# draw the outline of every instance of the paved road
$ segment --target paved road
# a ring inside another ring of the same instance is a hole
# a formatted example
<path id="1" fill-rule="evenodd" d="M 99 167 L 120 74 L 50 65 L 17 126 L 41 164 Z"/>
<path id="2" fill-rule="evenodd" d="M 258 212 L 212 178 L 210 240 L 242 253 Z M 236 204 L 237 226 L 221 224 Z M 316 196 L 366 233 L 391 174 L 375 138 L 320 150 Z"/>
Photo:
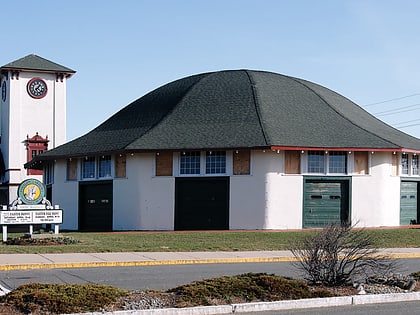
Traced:
<path id="1" fill-rule="evenodd" d="M 395 303 L 373 304 L 369 305 L 347 306 L 320 308 L 312 308 L 300 310 L 277 311 L 257 312 L 251 313 L 254 315 L 368 315 L 416 315 L 420 314 L 420 301 L 416 301 L 412 302 Z M 249 313 L 235 313 L 238 314 L 251 314 Z"/>
<path id="2" fill-rule="evenodd" d="M 52 283 L 98 283 L 111 285 L 130 290 L 141 289 L 154 289 L 163 290 L 175 287 L 192 281 L 224 275 L 232 275 L 250 272 L 262 272 L 279 274 L 279 275 L 298 278 L 299 274 L 289 261 L 280 263 L 241 263 L 219 264 L 198 264 L 176 265 L 145 266 L 139 267 L 107 267 L 85 268 L 55 269 L 18 270 L 6 271 L 0 271 L 0 285 L 10 289 L 13 289 L 20 285 L 31 282 Z M 420 271 L 420 259 L 400 259 L 401 273 L 408 274 L 413 272 Z"/>
<path id="3" fill-rule="evenodd" d="M 259 272 L 274 273 L 292 277 L 297 276 L 297 271 L 292 267 L 291 263 L 243 263 L 221 264 L 168 265 L 136 267 L 108 267 L 86 268 L 58 269 L 19 270 L 9 271 L 0 271 L 0 284 L 10 289 L 13 289 L 20 285 L 31 282 L 54 283 L 98 283 L 111 285 L 130 290 L 141 289 L 152 289 L 163 290 L 171 288 L 197 280 L 225 275 L 233 275 L 250 272 Z"/>

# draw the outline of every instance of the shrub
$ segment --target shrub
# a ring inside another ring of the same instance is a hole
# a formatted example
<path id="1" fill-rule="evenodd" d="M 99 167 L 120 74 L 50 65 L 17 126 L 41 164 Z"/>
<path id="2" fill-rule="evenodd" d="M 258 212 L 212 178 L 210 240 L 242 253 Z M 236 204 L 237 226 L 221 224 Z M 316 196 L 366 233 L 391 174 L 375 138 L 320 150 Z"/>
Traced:
<path id="1" fill-rule="evenodd" d="M 222 277 L 197 281 L 168 290 L 169 293 L 176 293 L 181 303 L 191 306 L 206 305 L 212 305 L 216 303 L 232 303 L 235 299 L 242 300 L 249 302 L 254 301 L 270 301 L 279 300 L 298 299 L 323 296 L 332 296 L 327 292 L 313 292 L 305 282 L 300 280 L 295 280 L 271 274 L 261 273 L 249 273 L 245 274 L 232 276 L 224 276 Z"/>
<path id="2" fill-rule="evenodd" d="M 91 284 L 79 284 L 75 285 L 69 284 L 50 284 L 30 283 L 17 288 L 2 298 L 3 302 L 16 307 L 26 313 L 30 313 L 36 310 L 40 310 L 46 313 L 50 312 L 58 314 L 81 312 L 89 312 L 100 311 L 103 306 L 113 302 L 120 296 L 128 294 L 128 291 L 105 285 Z"/>
<path id="3" fill-rule="evenodd" d="M 319 232 L 309 235 L 302 240 L 291 244 L 291 250 L 297 261 L 297 268 L 303 271 L 304 279 L 313 284 L 319 284 L 331 286 L 335 286 L 349 283 L 353 279 L 375 275 L 382 275 L 392 273 L 396 266 L 393 260 L 379 254 L 379 250 L 375 246 L 375 240 L 372 234 L 363 229 L 355 229 L 351 226 L 347 225 L 330 224 Z"/>

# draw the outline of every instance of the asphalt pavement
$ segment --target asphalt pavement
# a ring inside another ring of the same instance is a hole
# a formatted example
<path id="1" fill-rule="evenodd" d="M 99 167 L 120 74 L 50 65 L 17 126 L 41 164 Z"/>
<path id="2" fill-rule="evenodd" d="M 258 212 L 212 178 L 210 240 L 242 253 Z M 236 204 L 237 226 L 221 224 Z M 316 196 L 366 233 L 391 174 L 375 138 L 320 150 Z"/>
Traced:
<path id="1" fill-rule="evenodd" d="M 56 268 L 66 268 L 134 266 L 146 266 L 172 264 L 192 264 L 262 262 L 285 262 L 294 260 L 293 254 L 289 251 L 235 251 L 231 252 L 140 252 L 84 253 L 42 254 L 0 254 L 0 270 L 22 270 Z M 273 310 L 350 305 L 380 303 L 420 300 L 420 291 L 410 293 L 369 295 L 315 299 L 310 299 L 274 302 L 237 304 L 209 307 L 202 307 L 182 309 L 169 309 L 134 311 L 125 311 L 113 313 L 123 315 L 128 314 L 132 315 L 149 314 L 228 314 L 244 312 L 252 312 Z M 393 258 L 420 258 L 420 248 L 394 248 L 390 249 L 381 249 L 381 253 Z M 88 313 L 92 314 L 105 314 L 103 313 Z"/>

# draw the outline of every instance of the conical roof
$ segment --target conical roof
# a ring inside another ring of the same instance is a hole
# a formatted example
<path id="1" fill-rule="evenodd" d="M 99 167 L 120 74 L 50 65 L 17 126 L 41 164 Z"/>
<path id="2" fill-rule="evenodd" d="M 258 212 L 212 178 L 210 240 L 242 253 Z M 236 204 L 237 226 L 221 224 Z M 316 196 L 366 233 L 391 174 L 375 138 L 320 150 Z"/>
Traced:
<path id="1" fill-rule="evenodd" d="M 5 65 L 0 68 L 5 70 L 9 69 L 14 70 L 36 71 L 51 72 L 65 73 L 72 74 L 76 72 L 76 71 L 53 62 L 41 57 L 34 54 L 31 54 L 12 62 Z"/>
<path id="2" fill-rule="evenodd" d="M 317 149 L 402 150 L 420 151 L 420 140 L 404 133 L 382 122 L 345 97 L 320 85 L 301 79 L 270 72 L 247 70 L 228 70 L 194 75 L 174 81 L 156 89 L 126 106 L 103 123 L 85 135 L 39 156 L 38 160 L 68 156 L 79 156 L 128 151 L 179 150 L 206 149 L 268 148 L 290 149 L 297 148 Z"/>

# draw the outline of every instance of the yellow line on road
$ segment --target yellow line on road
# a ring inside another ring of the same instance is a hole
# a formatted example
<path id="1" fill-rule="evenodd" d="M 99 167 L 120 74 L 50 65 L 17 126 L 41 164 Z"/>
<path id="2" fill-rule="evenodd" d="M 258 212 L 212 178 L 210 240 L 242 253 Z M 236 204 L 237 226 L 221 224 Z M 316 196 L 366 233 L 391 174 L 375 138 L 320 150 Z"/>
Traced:
<path id="1" fill-rule="evenodd" d="M 0 271 L 23 270 L 44 269 L 79 268 L 110 267 L 125 267 L 148 266 L 171 265 L 200 264 L 210 264 L 233 263 L 265 263 L 288 262 L 296 261 L 296 257 L 268 257 L 264 258 L 258 257 L 260 258 L 227 258 L 205 259 L 165 260 L 143 261 L 130 261 L 118 262 L 110 261 L 88 262 L 56 263 L 11 264 L 5 265 L 0 265 Z M 401 259 L 420 258 L 420 253 L 392 253 L 384 255 L 387 257 L 397 259 Z"/>

